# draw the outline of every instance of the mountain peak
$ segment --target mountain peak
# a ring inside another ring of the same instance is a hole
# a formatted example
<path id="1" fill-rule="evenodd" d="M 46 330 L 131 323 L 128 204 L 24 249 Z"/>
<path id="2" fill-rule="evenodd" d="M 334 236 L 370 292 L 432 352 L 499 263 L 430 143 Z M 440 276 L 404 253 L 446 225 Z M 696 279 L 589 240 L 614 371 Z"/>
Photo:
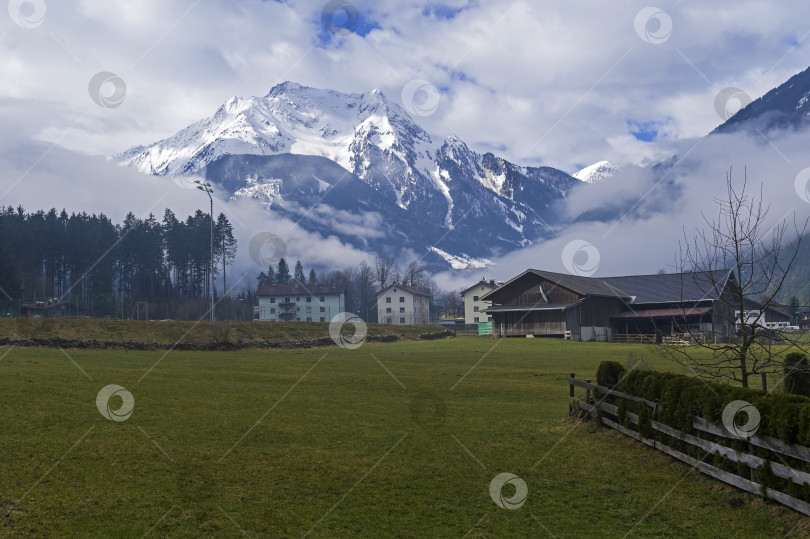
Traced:
<path id="1" fill-rule="evenodd" d="M 715 129 L 711 134 L 730 133 L 741 131 L 767 131 L 773 129 L 796 128 L 801 127 L 810 123 L 810 67 L 792 77 L 781 85 L 771 90 L 761 97 L 748 104 Z M 726 90 L 737 90 L 730 88 Z"/>
<path id="2" fill-rule="evenodd" d="M 620 168 L 609 161 L 603 160 L 586 167 L 572 175 L 575 178 L 583 182 L 592 183 L 605 180 L 614 175 Z"/>

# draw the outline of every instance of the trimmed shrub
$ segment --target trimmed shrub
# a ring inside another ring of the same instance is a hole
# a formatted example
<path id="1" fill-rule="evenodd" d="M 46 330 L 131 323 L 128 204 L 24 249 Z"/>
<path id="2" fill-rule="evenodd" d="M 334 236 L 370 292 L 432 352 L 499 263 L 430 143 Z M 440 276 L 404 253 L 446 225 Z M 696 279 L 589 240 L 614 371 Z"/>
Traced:
<path id="1" fill-rule="evenodd" d="M 599 365 L 596 376 L 598 385 L 610 388 L 615 388 L 626 372 L 625 368 L 621 363 L 614 361 L 604 361 Z"/>
<path id="2" fill-rule="evenodd" d="M 785 359 L 784 380 L 784 386 L 787 393 L 794 395 L 801 395 L 810 397 L 810 368 L 806 355 L 795 352 L 787 355 Z"/>

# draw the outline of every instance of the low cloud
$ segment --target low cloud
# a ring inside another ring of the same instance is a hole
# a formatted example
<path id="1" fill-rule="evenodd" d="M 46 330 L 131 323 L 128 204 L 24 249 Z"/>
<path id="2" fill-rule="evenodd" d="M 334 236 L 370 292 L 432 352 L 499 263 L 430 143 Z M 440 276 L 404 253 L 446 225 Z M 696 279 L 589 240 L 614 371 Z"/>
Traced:
<path id="1" fill-rule="evenodd" d="M 610 215 L 606 221 L 581 220 L 567 227 L 559 236 L 501 257 L 486 272 L 488 277 L 506 280 L 529 268 L 571 273 L 570 261 L 563 258 L 565 247 L 575 240 L 595 246 L 599 255 L 593 276 L 655 273 L 661 270 L 674 271 L 679 261 L 679 243 L 707 226 L 704 218 L 711 220 L 718 216 L 717 200 L 726 197 L 726 175 L 731 171 L 733 183 L 739 187 L 747 176 L 747 193 L 760 198 L 770 207 L 767 226 L 771 227 L 786 220 L 792 228 L 794 217 L 801 226 L 810 215 L 810 198 L 804 178 L 810 179 L 810 171 L 800 176 L 801 172 L 810 166 L 810 157 L 806 150 L 810 145 L 810 132 L 787 130 L 754 135 L 741 133 L 680 141 L 668 147 L 672 157 L 661 166 L 625 167 L 615 176 L 601 183 L 584 184 L 574 191 L 564 205 L 570 218 L 586 215 Z M 440 284 L 450 288 L 480 277 L 481 269 L 470 272 L 444 272 L 436 276 Z M 583 268 L 588 268 L 587 253 L 581 251 L 578 263 Z"/>

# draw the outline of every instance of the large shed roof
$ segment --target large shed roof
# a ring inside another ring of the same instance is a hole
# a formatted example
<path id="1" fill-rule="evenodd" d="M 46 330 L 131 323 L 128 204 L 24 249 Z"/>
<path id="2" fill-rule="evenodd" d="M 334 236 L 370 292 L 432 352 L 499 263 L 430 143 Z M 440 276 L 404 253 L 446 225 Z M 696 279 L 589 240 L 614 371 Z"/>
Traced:
<path id="1" fill-rule="evenodd" d="M 712 271 L 630 276 L 607 277 L 600 279 L 607 284 L 619 289 L 632 298 L 632 304 L 660 303 L 713 300 L 718 299 L 733 275 L 731 270 L 716 270 Z"/>

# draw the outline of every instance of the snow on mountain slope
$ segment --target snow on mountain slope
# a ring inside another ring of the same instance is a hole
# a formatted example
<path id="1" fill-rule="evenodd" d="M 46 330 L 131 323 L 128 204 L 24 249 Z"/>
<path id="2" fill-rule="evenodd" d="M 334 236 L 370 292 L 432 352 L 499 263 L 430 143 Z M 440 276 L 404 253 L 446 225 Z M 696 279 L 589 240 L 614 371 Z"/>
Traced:
<path id="1" fill-rule="evenodd" d="M 564 197 L 577 181 L 563 172 L 547 167 L 520 167 L 490 153 L 477 154 L 455 135 L 435 141 L 401 106 L 388 100 L 382 92 L 348 93 L 306 87 L 290 82 L 279 84 L 263 97 L 231 98 L 210 117 L 197 122 L 166 139 L 147 146 L 135 147 L 113 158 L 121 164 L 154 175 L 201 174 L 223 158 L 244 155 L 267 156 L 300 155 L 327 158 L 377 192 L 384 201 L 409 215 L 412 229 L 399 232 L 406 236 L 443 238 L 442 250 L 450 256 L 486 259 L 553 234 L 558 220 L 553 211 L 554 202 Z M 256 199 L 269 206 L 279 197 L 276 183 L 263 180 L 257 171 L 242 165 L 226 169 L 240 177 L 209 177 L 213 182 L 227 183 L 231 196 Z M 434 244 L 418 244 L 418 249 L 427 249 Z M 284 199 L 292 208 L 297 201 Z M 280 182 L 289 176 L 273 178 Z M 451 265 L 447 257 L 438 257 Z M 291 196 L 301 196 L 298 190 Z"/>
<path id="2" fill-rule="evenodd" d="M 472 258 L 463 253 L 458 256 L 450 254 L 434 246 L 429 248 L 430 251 L 437 254 L 449 264 L 452 268 L 457 270 L 478 269 L 485 268 L 493 264 L 493 261 L 485 258 Z"/>
<path id="3" fill-rule="evenodd" d="M 791 128 L 795 129 L 804 128 L 810 123 L 810 67 L 804 71 L 795 75 L 784 83 L 768 92 L 741 109 L 714 130 L 712 134 L 732 133 L 741 131 L 760 136 L 765 132 L 775 129 L 782 129 Z M 730 95 L 727 100 L 734 96 Z"/>
<path id="4" fill-rule="evenodd" d="M 584 168 L 571 176 L 586 183 L 591 183 L 605 180 L 613 176 L 617 171 L 621 168 L 607 161 L 601 161 Z"/>

